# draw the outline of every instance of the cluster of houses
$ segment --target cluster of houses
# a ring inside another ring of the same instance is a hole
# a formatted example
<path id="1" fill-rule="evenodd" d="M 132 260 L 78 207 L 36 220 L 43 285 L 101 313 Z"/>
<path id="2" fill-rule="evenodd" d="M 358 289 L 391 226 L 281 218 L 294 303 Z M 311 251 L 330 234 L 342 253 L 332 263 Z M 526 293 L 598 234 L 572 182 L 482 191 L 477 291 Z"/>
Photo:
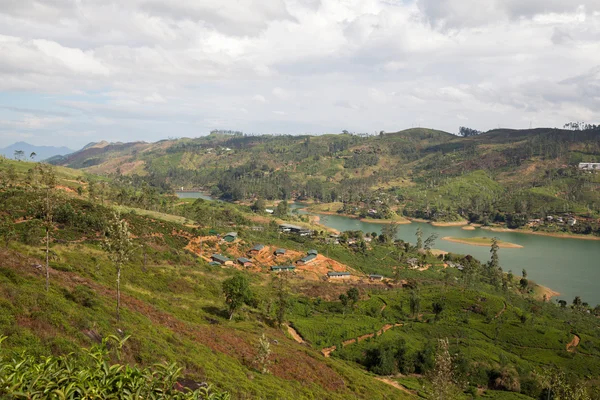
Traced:
<path id="1" fill-rule="evenodd" d="M 574 217 L 564 217 L 548 215 L 545 219 L 532 219 L 528 221 L 528 226 L 531 227 L 539 225 L 546 223 L 566 224 L 569 226 L 573 226 L 577 224 L 577 219 Z"/>
<path id="2" fill-rule="evenodd" d="M 289 224 L 280 224 L 279 226 L 279 230 L 284 233 L 289 233 L 296 234 L 300 236 L 311 236 L 313 233 L 313 231 L 309 229 L 300 226 Z"/>

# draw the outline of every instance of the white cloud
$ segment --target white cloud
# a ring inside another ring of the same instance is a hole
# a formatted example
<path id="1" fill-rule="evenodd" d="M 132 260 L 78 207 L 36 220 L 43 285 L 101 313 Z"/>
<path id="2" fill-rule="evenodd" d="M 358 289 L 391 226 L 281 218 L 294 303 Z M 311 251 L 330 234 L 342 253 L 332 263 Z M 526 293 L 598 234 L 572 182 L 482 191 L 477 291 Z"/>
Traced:
<path id="1" fill-rule="evenodd" d="M 466 120 L 478 130 L 514 124 L 525 128 L 532 119 L 541 125 L 558 126 L 573 118 L 598 121 L 600 79 L 594 67 L 600 66 L 600 0 L 406 0 L 240 0 L 235 2 L 143 0 L 120 2 L 113 0 L 0 0 L 0 93 L 1 144 L 5 144 L 8 126 L 28 132 L 60 126 L 55 138 L 61 141 L 61 132 L 86 132 L 97 140 L 114 137 L 124 140 L 156 140 L 173 135 L 172 126 L 177 122 L 178 136 L 197 135 L 216 127 L 259 132 L 301 132 L 397 130 L 418 123 L 454 132 Z M 26 96 L 17 105 L 11 96 Z M 265 104 L 277 104 L 275 111 Z"/>

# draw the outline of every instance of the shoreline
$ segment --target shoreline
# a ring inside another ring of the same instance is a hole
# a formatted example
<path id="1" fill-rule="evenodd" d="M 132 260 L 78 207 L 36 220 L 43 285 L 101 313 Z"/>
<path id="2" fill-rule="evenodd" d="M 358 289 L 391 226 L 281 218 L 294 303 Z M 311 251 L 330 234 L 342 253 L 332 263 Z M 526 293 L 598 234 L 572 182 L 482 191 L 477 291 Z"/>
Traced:
<path id="1" fill-rule="evenodd" d="M 436 227 L 449 227 L 466 226 L 470 223 L 466 220 L 462 221 L 457 221 L 445 222 L 433 221 L 420 218 L 411 218 L 407 217 L 407 219 L 414 222 L 425 223 L 429 224 Z"/>
<path id="2" fill-rule="evenodd" d="M 561 295 L 562 294 L 545 286 L 536 283 L 536 287 L 534 289 L 534 297 L 538 300 L 543 301 L 544 294 L 545 296 L 546 294 L 546 299 L 549 303 L 550 302 L 552 298 L 557 297 Z"/>
<path id="3" fill-rule="evenodd" d="M 361 222 L 377 224 L 391 224 L 395 223 L 399 225 L 411 224 L 411 220 L 401 217 L 400 216 L 400 220 L 379 219 L 365 218 L 361 218 L 355 215 L 339 213 L 330 211 L 319 211 L 311 210 L 310 207 L 306 207 L 302 208 L 299 208 L 299 210 L 303 210 L 310 213 L 314 214 L 327 215 L 337 216 L 349 218 L 361 221 Z"/>
<path id="4" fill-rule="evenodd" d="M 585 240 L 600 241 L 600 237 L 596 236 L 589 235 L 583 235 L 563 233 L 559 233 L 538 231 L 534 231 L 519 229 L 513 229 L 497 227 L 480 227 L 483 229 L 495 232 L 518 233 L 550 237 L 574 239 Z"/>
<path id="5" fill-rule="evenodd" d="M 482 243 L 474 242 L 467 240 L 470 238 L 456 238 L 447 236 L 442 238 L 442 240 L 457 243 L 477 246 L 484 247 L 489 247 L 492 243 Z M 500 248 L 523 248 L 523 246 L 517 244 L 499 241 L 497 246 Z"/>

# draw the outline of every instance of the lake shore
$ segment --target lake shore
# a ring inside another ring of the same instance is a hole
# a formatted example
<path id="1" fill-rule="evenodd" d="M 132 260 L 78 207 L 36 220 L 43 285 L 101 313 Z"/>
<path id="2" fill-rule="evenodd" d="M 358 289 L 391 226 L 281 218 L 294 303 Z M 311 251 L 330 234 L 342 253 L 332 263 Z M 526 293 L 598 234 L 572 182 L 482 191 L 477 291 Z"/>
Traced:
<path id="1" fill-rule="evenodd" d="M 491 246 L 491 238 L 479 238 L 481 237 L 473 238 L 463 238 L 447 237 L 443 237 L 442 240 L 458 243 L 470 245 L 480 246 L 487 247 Z M 523 246 L 517 244 L 499 241 L 497 243 L 499 248 L 523 248 Z"/>
<path id="2" fill-rule="evenodd" d="M 305 207 L 298 210 L 304 210 L 308 212 L 316 214 L 338 216 L 345 217 L 355 219 L 365 223 L 382 224 L 390 224 L 395 223 L 401 225 L 406 224 L 410 224 L 411 221 L 402 217 L 398 217 L 398 219 L 383 219 L 365 218 L 361 218 L 355 215 L 334 212 L 332 211 L 328 211 L 314 210 L 309 207 Z"/>
<path id="3" fill-rule="evenodd" d="M 546 300 L 549 301 L 554 297 L 560 296 L 562 294 L 560 293 L 542 285 L 536 284 L 536 286 L 534 289 L 534 297 L 538 300 L 543 301 L 544 299 L 544 295 L 546 296 Z"/>
<path id="4" fill-rule="evenodd" d="M 599 241 L 600 237 L 596 236 L 588 235 L 583 235 L 564 233 L 534 231 L 522 229 L 514 229 L 495 227 L 482 227 L 480 228 L 494 232 L 520 233 L 534 235 L 551 237 L 587 240 Z"/>
<path id="5" fill-rule="evenodd" d="M 428 220 L 420 218 L 406 218 L 409 220 L 414 222 L 427 223 L 433 226 L 438 227 L 450 227 L 463 226 L 468 225 L 468 221 L 465 220 L 461 221 L 441 222 Z"/>

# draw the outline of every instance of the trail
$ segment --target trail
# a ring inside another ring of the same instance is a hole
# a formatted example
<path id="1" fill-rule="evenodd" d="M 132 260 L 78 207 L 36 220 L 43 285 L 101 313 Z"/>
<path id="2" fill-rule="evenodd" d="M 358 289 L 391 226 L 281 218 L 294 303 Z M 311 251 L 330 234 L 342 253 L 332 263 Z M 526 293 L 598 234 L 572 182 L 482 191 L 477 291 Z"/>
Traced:
<path id="1" fill-rule="evenodd" d="M 578 335 L 574 335 L 574 336 L 571 342 L 567 344 L 566 349 L 567 351 L 572 353 L 576 351 L 576 347 L 578 346 L 580 342 L 580 338 Z"/>
<path id="2" fill-rule="evenodd" d="M 295 341 L 302 344 L 306 342 L 303 339 L 294 328 L 288 325 L 286 325 L 288 333 L 290 334 Z"/>
<path id="3" fill-rule="evenodd" d="M 408 394 L 413 395 L 417 395 L 417 393 L 408 389 L 397 382 L 392 380 L 392 379 L 380 377 L 376 377 L 375 379 L 382 382 L 392 386 Z"/>
<path id="4" fill-rule="evenodd" d="M 503 303 L 503 308 L 495 315 L 494 319 L 496 319 L 500 317 L 506 310 L 507 306 L 507 304 L 504 300 L 503 302 L 504 304 Z"/>
<path id="5" fill-rule="evenodd" d="M 403 323 L 398 323 L 394 324 L 385 324 L 382 328 L 375 332 L 362 335 L 356 338 L 346 340 L 342 342 L 342 346 L 345 347 L 352 344 L 361 342 L 366 339 L 381 335 L 390 329 L 396 327 L 403 326 Z M 331 353 L 337 349 L 336 345 L 330 347 L 321 349 L 321 353 L 326 357 L 329 357 Z"/>

